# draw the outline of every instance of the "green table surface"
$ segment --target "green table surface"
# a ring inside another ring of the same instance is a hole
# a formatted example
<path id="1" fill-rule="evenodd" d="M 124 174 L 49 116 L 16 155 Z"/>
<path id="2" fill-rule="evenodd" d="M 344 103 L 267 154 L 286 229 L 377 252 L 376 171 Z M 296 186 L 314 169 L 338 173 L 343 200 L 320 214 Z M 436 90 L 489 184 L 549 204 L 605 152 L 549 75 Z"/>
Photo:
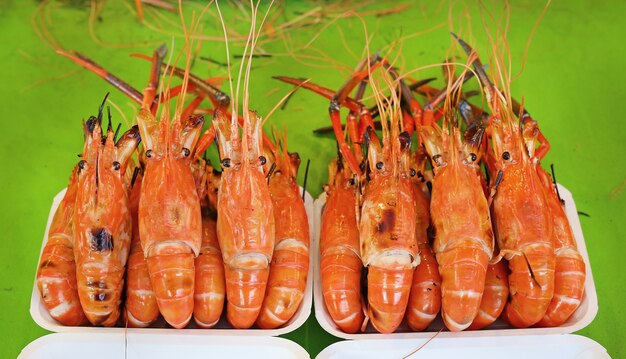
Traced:
<path id="1" fill-rule="evenodd" d="M 182 45 L 178 17 L 163 10 L 147 9 L 147 21 L 143 26 L 136 21 L 131 0 L 98 1 L 99 14 L 90 0 L 69 0 L 52 2 L 0 0 L 0 59 L 3 71 L 0 89 L 0 208 L 1 218 L 0 267 L 0 358 L 14 357 L 30 342 L 48 333 L 33 322 L 28 310 L 39 250 L 53 196 L 67 184 L 68 176 L 82 148 L 81 120 L 95 113 L 106 91 L 130 120 L 137 107 L 97 77 L 56 54 L 49 40 L 54 39 L 62 48 L 80 50 L 141 90 L 148 77 L 147 62 L 127 57 L 132 52 L 150 53 L 160 42 L 175 43 L 177 51 Z M 580 217 L 596 285 L 599 307 L 595 321 L 578 333 L 601 343 L 614 358 L 626 358 L 624 290 L 626 283 L 626 271 L 619 268 L 626 254 L 622 241 L 626 236 L 626 152 L 624 110 L 625 88 L 624 1 L 556 1 L 549 7 L 530 44 L 523 73 L 512 83 L 512 95 L 523 98 L 553 146 L 544 163 L 556 163 L 558 180 L 572 192 L 579 210 L 590 215 Z M 341 17 L 350 4 L 319 1 L 288 1 L 273 8 L 273 36 L 263 38 L 261 48 L 274 57 L 255 59 L 250 88 L 251 106 L 265 115 L 290 88 L 270 78 L 275 75 L 305 76 L 329 87 L 338 88 L 361 56 L 365 46 L 364 23 L 371 39 L 370 47 L 374 52 L 403 37 L 397 64 L 402 72 L 442 61 L 451 45 L 450 29 L 459 32 L 487 56 L 488 43 L 482 21 L 493 26 L 502 16 L 502 4 L 487 1 L 482 10 L 477 3 L 420 1 L 403 3 L 371 2 L 355 7 L 361 18 L 350 12 Z M 285 110 L 277 111 L 266 126 L 288 127 L 289 149 L 312 161 L 307 187 L 313 195 L 318 196 L 327 177 L 326 165 L 336 152 L 332 137 L 319 138 L 311 134 L 312 129 L 329 124 L 326 100 L 302 91 L 293 96 Z M 510 7 L 510 27 L 508 36 L 514 73 L 520 70 L 527 39 L 544 6 L 538 1 L 515 1 Z M 284 336 L 300 344 L 313 356 L 338 339 L 324 332 L 312 314 L 304 326 Z M 249 21 L 232 1 L 222 5 L 228 27 L 245 36 Z M 226 76 L 226 68 L 198 58 L 191 69 L 203 77 Z M 222 62 L 226 59 L 223 41 L 204 41 L 200 55 Z M 218 39 L 222 33 L 212 6 L 201 27 L 204 34 Z M 441 76 L 437 67 L 415 73 L 414 77 Z M 380 9 L 403 9 L 385 16 L 376 15 Z M 310 22 L 309 26 L 280 27 L 289 20 L 296 24 Z M 186 10 L 202 8 L 198 3 L 185 3 Z M 233 45 L 231 54 L 241 53 L 241 48 Z M 46 31 L 42 31 L 41 19 L 45 19 Z M 114 110 L 116 121 L 122 117 Z"/>

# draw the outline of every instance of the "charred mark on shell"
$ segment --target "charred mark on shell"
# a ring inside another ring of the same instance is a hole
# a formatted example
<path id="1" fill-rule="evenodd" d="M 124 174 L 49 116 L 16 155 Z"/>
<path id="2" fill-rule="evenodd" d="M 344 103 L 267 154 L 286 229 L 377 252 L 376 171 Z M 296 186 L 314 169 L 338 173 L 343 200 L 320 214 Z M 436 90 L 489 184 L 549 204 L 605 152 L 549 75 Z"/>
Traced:
<path id="1" fill-rule="evenodd" d="M 174 207 L 169 210 L 170 220 L 172 224 L 179 224 L 181 221 L 183 216 L 179 207 L 175 206 L 177 207 Z"/>
<path id="2" fill-rule="evenodd" d="M 433 163 L 437 165 L 437 166 L 441 166 L 442 164 L 442 156 L 439 154 L 435 155 L 432 158 Z"/>
<path id="3" fill-rule="evenodd" d="M 403 131 L 399 136 L 400 147 L 401 151 L 405 151 L 410 150 L 411 146 L 411 138 L 410 134 L 406 131 Z"/>
<path id="4" fill-rule="evenodd" d="M 90 135 L 92 135 L 96 125 L 98 123 L 98 119 L 94 116 L 90 116 L 85 125 L 86 129 Z"/>
<path id="5" fill-rule="evenodd" d="M 105 228 L 100 228 L 92 230 L 90 243 L 91 245 L 91 250 L 100 252 L 107 251 L 112 251 L 114 247 L 112 234 Z"/>
<path id="6" fill-rule="evenodd" d="M 395 211 L 391 209 L 383 210 L 381 222 L 377 223 L 376 228 L 378 232 L 383 233 L 388 232 L 392 230 L 395 224 L 395 218 L 396 220 Z"/>
<path id="7" fill-rule="evenodd" d="M 192 115 L 190 118 L 190 122 L 193 127 L 195 127 L 202 126 L 204 123 L 204 116 L 202 115 Z M 229 97 L 227 96 L 226 96 L 227 98 Z M 229 98 L 228 101 L 230 101 Z M 219 101 L 219 96 L 218 99 Z"/>
<path id="8" fill-rule="evenodd" d="M 93 282 L 95 281 L 88 280 L 86 283 L 87 286 L 93 288 L 106 289 L 107 287 L 105 282 L 103 281 Z"/>
<path id="9" fill-rule="evenodd" d="M 123 138 L 124 139 L 131 139 L 137 141 L 138 145 L 141 141 L 141 137 L 138 125 L 134 125 L 126 132 L 125 132 L 117 143 L 121 142 Z"/>
<path id="10" fill-rule="evenodd" d="M 226 94 L 220 91 L 215 96 L 217 100 L 220 107 L 228 107 L 230 103 L 230 97 Z"/>

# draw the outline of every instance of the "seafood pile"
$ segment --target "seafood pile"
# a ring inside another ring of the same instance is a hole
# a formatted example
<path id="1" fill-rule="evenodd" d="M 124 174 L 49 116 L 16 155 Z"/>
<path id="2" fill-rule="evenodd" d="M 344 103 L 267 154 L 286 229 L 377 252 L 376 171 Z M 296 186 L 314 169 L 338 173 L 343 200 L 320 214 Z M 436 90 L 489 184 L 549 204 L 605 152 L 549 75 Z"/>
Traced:
<path id="1" fill-rule="evenodd" d="M 457 40 L 469 58 L 460 75 L 449 62 L 444 65 L 447 87 L 437 90 L 426 80 L 411 84 L 379 53 L 363 60 L 342 88 L 336 91 L 299 79 L 281 76 L 276 79 L 316 92 L 330 100 L 329 114 L 338 149 L 337 157 L 329 165 L 329 182 L 324 188 L 327 197 L 321 220 L 320 259 L 321 286 L 325 307 L 337 326 L 346 333 L 364 332 L 369 323 L 380 333 L 394 333 L 404 322 L 412 331 L 424 331 L 439 315 L 449 331 L 476 330 L 491 325 L 500 318 L 516 328 L 560 326 L 574 313 L 583 298 L 586 267 L 577 247 L 555 183 L 540 163 L 551 147 L 527 109 L 512 98 L 502 79 L 490 80 L 476 52 L 461 39 Z M 37 283 L 42 299 L 52 318 L 65 325 L 149 327 L 161 317 L 173 328 L 185 328 L 193 317 L 196 327 L 213 328 L 224 317 L 231 327 L 273 329 L 287 324 L 303 301 L 309 266 L 309 224 L 301 190 L 296 181 L 300 158 L 287 150 L 286 135 L 274 134 L 274 141 L 263 132 L 261 116 L 249 109 L 248 87 L 256 27 L 254 19 L 240 69 L 245 68 L 243 110 L 214 84 L 189 72 L 194 45 L 188 32 L 185 39 L 186 65 L 182 68 L 165 63 L 166 48 L 162 45 L 151 56 L 135 55 L 152 63 L 148 85 L 141 93 L 79 52 L 57 51 L 112 84 L 140 106 L 135 125 L 118 137 L 108 110 L 108 126 L 102 127 L 106 97 L 96 114 L 83 123 L 85 146 L 70 178 L 69 186 L 54 216 L 37 271 Z M 462 85 L 476 76 L 485 96 L 486 110 L 472 103 Z M 162 73 L 182 79 L 182 85 L 158 87 Z M 216 167 L 203 155 L 216 141 L 220 163 Z M 364 105 L 368 85 L 376 103 L 372 108 Z M 345 124 L 341 120 L 341 107 L 349 109 Z M 213 116 L 206 131 L 204 114 Z M 421 105 L 414 92 L 427 100 Z M 207 98 L 212 108 L 201 107 Z"/>
<path id="2" fill-rule="evenodd" d="M 329 182 L 324 189 L 327 195 L 321 218 L 320 239 L 320 262 L 321 289 L 326 310 L 339 329 L 347 333 L 364 331 L 369 322 L 379 333 L 392 333 L 405 323 L 414 331 L 424 331 L 439 315 L 449 331 L 475 330 L 489 326 L 500 318 L 515 328 L 560 326 L 574 313 L 583 298 L 586 273 L 585 264 L 577 248 L 555 183 L 540 163 L 549 149 L 549 144 L 526 109 L 512 98 L 507 88 L 498 88 L 487 74 L 476 52 L 467 43 L 453 35 L 469 57 L 462 73 L 457 76 L 449 62 L 443 65 L 447 84 L 443 90 L 431 87 L 428 80 L 409 85 L 388 62 L 377 54 L 361 62 L 342 88 L 336 91 L 295 78 L 277 77 L 281 81 L 306 88 L 330 100 L 330 117 L 338 148 L 338 157 L 329 164 Z M 489 109 L 483 109 L 469 102 L 470 93 L 462 91 L 463 84 L 475 76 L 479 79 Z M 376 103 L 373 107 L 364 106 L 363 97 L 369 83 Z M 341 106 L 349 109 L 344 126 L 340 117 Z M 418 103 L 414 91 L 427 99 L 425 104 Z M 417 148 L 412 150 L 412 135 L 417 138 Z M 378 137 L 377 128 L 382 130 L 382 140 Z"/>
<path id="3" fill-rule="evenodd" d="M 309 227 L 302 192 L 296 181 L 300 159 L 297 153 L 288 153 L 285 135 L 272 142 L 262 131 L 262 118 L 248 108 L 248 95 L 244 95 L 242 116 L 228 96 L 210 83 L 189 72 L 192 45 L 188 38 L 186 45 L 187 64 L 184 69 L 164 64 L 166 48 L 161 46 L 151 57 L 139 56 L 151 61 L 150 81 L 143 94 L 78 52 L 58 52 L 105 79 L 140 105 L 136 125 L 119 137 L 112 127 L 110 112 L 107 130 L 102 130 L 104 102 L 96 115 L 84 123 L 85 145 L 64 197 L 54 217 L 38 268 L 37 282 L 43 302 L 52 317 L 64 325 L 78 325 L 148 327 L 161 316 L 173 328 L 185 328 L 193 318 L 199 328 L 213 328 L 224 314 L 232 328 L 277 328 L 289 322 L 303 300 L 309 266 Z M 182 85 L 158 91 L 162 69 L 183 79 Z M 221 171 L 202 156 L 214 141 L 218 143 Z M 254 39 L 246 57 L 245 94 L 248 84 Z M 213 120 L 206 132 L 201 132 L 205 122 L 202 113 L 213 113 Z M 205 98 L 210 100 L 212 109 L 199 108 Z M 193 95 L 194 99 L 185 105 L 185 95 Z M 172 112 L 169 104 L 178 100 Z"/>

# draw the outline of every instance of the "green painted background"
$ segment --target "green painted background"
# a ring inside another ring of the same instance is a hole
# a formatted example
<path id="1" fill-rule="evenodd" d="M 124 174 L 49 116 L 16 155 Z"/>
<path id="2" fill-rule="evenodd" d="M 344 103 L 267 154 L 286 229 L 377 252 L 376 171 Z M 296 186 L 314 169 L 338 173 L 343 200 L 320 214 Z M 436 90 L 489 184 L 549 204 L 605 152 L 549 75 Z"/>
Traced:
<path id="1" fill-rule="evenodd" d="M 626 271 L 622 270 L 626 253 L 623 243 L 626 233 L 626 145 L 624 141 L 625 57 L 623 16 L 626 12 L 624 1 L 576 1 L 555 2 L 550 6 L 531 43 L 524 73 L 512 84 L 512 95 L 525 98 L 526 105 L 540 123 L 553 147 L 545 163 L 555 162 L 559 181 L 573 193 L 578 209 L 591 215 L 581 219 L 598 294 L 599 312 L 593 323 L 579 332 L 602 344 L 614 358 L 626 357 L 624 337 Z M 33 322 L 27 311 L 43 232 L 53 196 L 63 187 L 82 147 L 80 120 L 94 114 L 105 92 L 112 91 L 111 99 L 132 119 L 133 110 L 128 100 L 90 73 L 81 70 L 57 54 L 37 34 L 31 22 L 41 3 L 35 1 L 0 0 L 0 57 L 2 72 L 0 91 L 0 308 L 0 357 L 15 357 L 26 344 L 47 333 Z M 68 0 L 48 3 L 43 12 L 49 31 L 62 47 L 82 51 L 141 90 L 146 83 L 148 69 L 145 62 L 127 57 L 130 52 L 150 53 L 161 42 L 171 43 L 170 31 L 158 31 L 157 21 L 169 26 L 165 19 L 178 23 L 175 15 L 148 10 L 150 27 L 140 25 L 132 13 L 132 1 L 108 0 L 92 26 L 95 37 L 90 36 L 90 1 Z M 296 52 L 302 63 L 287 55 L 285 42 L 276 37 L 262 47 L 275 57 L 255 60 L 250 94 L 252 107 L 265 115 L 290 88 L 270 79 L 274 75 L 302 76 L 336 89 L 357 61 L 365 44 L 362 24 L 356 17 L 346 17 L 325 29 L 309 49 Z M 430 29 L 428 33 L 404 40 L 399 67 L 406 70 L 442 61 L 451 44 L 447 20 L 452 13 L 453 29 L 462 33 L 483 53 L 487 48 L 479 7 L 475 4 L 417 1 L 401 13 L 384 16 L 364 15 L 374 51 L 400 37 Z M 309 189 L 317 196 L 327 175 L 326 164 L 334 154 L 334 142 L 328 138 L 315 138 L 310 130 L 328 124 L 327 101 L 301 91 L 292 98 L 286 110 L 277 112 L 270 121 L 280 127 L 288 124 L 290 149 L 312 160 Z M 534 1 L 517 1 L 511 5 L 511 26 L 508 38 L 515 72 L 519 70 L 525 44 L 544 4 Z M 312 315 L 304 326 L 286 337 L 299 343 L 313 356 L 337 339 L 323 332 Z M 318 7 L 323 10 L 308 15 L 324 14 L 323 23 L 338 14 L 336 3 L 287 1 L 274 26 Z M 301 46 L 325 28 L 320 24 L 287 31 L 292 47 Z M 228 25 L 245 34 L 248 24 L 231 2 L 222 6 Z M 198 59 L 191 70 L 204 77 L 225 76 L 225 68 Z M 223 43 L 205 42 L 201 54 L 219 61 L 226 60 Z M 221 36 L 219 25 L 213 17 L 207 17 L 202 29 L 206 35 Z M 358 8 L 358 12 L 397 7 L 398 3 L 379 3 Z M 319 55 L 315 48 L 336 63 L 305 59 L 305 55 Z M 441 76 L 437 68 L 418 73 L 418 77 Z M 501 4 L 489 8 L 494 18 L 501 17 Z M 483 9 L 482 18 L 493 23 Z M 471 18 L 472 36 L 467 36 Z M 241 49 L 231 48 L 232 53 L 241 53 Z"/>

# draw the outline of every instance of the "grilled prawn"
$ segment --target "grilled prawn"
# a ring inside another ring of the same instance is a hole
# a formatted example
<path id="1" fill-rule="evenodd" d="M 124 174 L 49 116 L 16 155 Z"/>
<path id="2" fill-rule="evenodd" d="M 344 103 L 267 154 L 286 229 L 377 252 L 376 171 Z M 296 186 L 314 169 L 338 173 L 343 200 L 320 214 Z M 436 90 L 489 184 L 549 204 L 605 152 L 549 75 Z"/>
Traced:
<path id="1" fill-rule="evenodd" d="M 128 201 L 127 192 L 123 180 L 128 161 L 140 141 L 137 127 L 131 128 L 116 141 L 110 123 L 104 138 L 101 129 L 102 107 L 98 117 L 91 117 L 84 126 L 86 139 L 78 176 L 78 187 L 73 226 L 73 231 L 75 240 L 74 249 L 79 298 L 87 319 L 94 325 L 103 326 L 112 326 L 116 324 L 120 313 L 120 305 L 124 279 L 125 267 L 129 252 L 132 233 L 132 221 Z"/>
<path id="2" fill-rule="evenodd" d="M 45 307 L 53 318 L 64 325 L 75 326 L 83 324 L 86 320 L 78 295 L 76 279 L 76 268 L 73 247 L 74 240 L 72 229 L 76 195 L 78 188 L 78 165 L 73 170 L 67 190 L 55 213 L 48 232 L 48 240 L 42 253 L 37 273 L 37 284 Z"/>

